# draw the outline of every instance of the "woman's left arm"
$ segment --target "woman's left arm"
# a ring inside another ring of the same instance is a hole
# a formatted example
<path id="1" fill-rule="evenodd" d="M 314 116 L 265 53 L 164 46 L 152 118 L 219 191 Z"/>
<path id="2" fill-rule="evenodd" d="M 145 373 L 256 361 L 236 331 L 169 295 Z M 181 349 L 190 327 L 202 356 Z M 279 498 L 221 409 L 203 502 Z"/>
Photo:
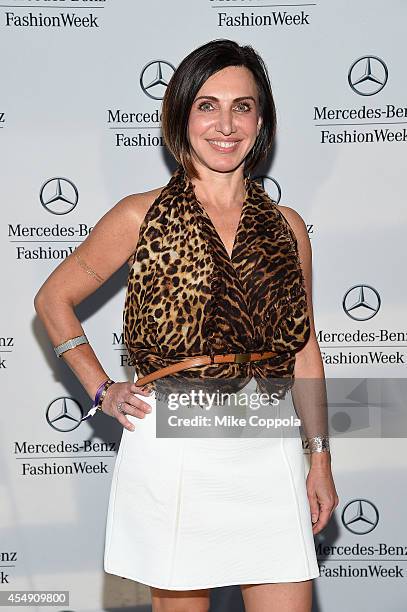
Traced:
<path id="1" fill-rule="evenodd" d="M 310 469 L 307 478 L 307 492 L 310 506 L 314 535 L 326 526 L 339 502 L 331 470 L 331 455 L 330 450 L 321 452 L 313 451 L 313 442 L 317 436 L 328 438 L 328 424 L 326 388 L 323 362 L 318 342 L 316 336 L 313 312 L 312 291 L 312 249 L 306 226 L 301 216 L 292 208 L 285 206 L 278 206 L 282 213 L 290 225 L 297 239 L 297 248 L 305 285 L 310 326 L 310 335 L 305 345 L 297 352 L 294 372 L 295 382 L 292 391 L 293 402 L 308 441 L 311 442 Z"/>

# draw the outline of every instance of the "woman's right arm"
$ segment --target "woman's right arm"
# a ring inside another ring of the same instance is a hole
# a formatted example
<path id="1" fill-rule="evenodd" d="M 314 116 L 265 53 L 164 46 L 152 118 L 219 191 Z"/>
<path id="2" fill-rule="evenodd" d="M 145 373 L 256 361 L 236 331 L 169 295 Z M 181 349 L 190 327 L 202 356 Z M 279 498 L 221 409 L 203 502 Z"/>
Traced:
<path id="1" fill-rule="evenodd" d="M 94 292 L 126 262 L 128 262 L 135 250 L 142 220 L 157 191 L 131 195 L 122 199 L 99 220 L 85 240 L 64 260 L 56 267 L 40 288 L 34 298 L 34 307 L 47 332 L 54 347 L 85 332 L 75 313 L 75 307 Z M 67 363 L 89 395 L 93 400 L 99 385 L 109 378 L 96 356 L 90 344 L 82 344 L 63 353 L 61 357 Z M 103 404 L 103 411 L 115 417 L 128 429 L 133 429 L 133 425 L 125 416 L 117 410 L 117 402 L 127 401 L 126 412 L 140 418 L 148 411 L 149 405 L 134 396 L 134 392 L 148 395 L 148 391 L 143 391 L 133 383 L 125 382 L 115 384 L 108 388 Z"/>

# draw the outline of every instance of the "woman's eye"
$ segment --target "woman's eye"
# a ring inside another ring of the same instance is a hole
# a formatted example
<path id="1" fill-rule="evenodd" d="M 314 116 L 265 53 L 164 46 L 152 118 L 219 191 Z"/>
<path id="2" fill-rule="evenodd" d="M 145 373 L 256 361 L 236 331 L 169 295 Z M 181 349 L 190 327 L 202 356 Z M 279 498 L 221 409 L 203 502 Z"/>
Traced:
<path id="1" fill-rule="evenodd" d="M 202 102 L 198 107 L 199 110 L 207 111 L 211 109 L 212 108 L 212 104 L 209 102 Z"/>
<path id="2" fill-rule="evenodd" d="M 248 112 L 251 108 L 250 104 L 245 102 L 243 103 L 239 103 L 236 108 L 240 112 Z"/>

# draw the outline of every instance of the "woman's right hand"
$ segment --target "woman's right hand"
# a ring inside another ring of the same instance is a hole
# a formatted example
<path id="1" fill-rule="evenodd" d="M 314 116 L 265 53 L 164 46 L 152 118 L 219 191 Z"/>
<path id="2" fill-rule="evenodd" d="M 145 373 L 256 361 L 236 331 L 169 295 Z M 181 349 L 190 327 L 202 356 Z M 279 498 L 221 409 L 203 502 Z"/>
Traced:
<path id="1" fill-rule="evenodd" d="M 102 403 L 101 408 L 104 413 L 115 418 L 128 430 L 133 431 L 135 428 L 134 424 L 129 421 L 123 413 L 118 410 L 118 405 L 122 403 L 121 409 L 127 413 L 138 418 L 144 418 L 147 413 L 151 412 L 151 406 L 146 402 L 134 395 L 135 393 L 146 396 L 152 395 L 147 386 L 139 387 L 135 383 L 125 382 L 118 382 L 113 384 L 108 388 Z"/>

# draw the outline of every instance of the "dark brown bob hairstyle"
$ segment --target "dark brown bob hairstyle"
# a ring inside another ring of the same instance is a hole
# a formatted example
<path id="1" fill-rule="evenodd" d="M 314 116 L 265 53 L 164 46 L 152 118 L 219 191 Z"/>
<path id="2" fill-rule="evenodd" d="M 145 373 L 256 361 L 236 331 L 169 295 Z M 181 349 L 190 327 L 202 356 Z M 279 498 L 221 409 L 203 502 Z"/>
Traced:
<path id="1" fill-rule="evenodd" d="M 273 143 L 276 129 L 276 111 L 269 77 L 266 65 L 257 52 L 249 45 L 242 46 L 234 41 L 226 39 L 218 39 L 209 42 L 197 48 L 184 58 L 174 73 L 168 85 L 164 96 L 162 108 L 162 131 L 164 140 L 168 149 L 183 168 L 190 178 L 199 177 L 197 171 L 192 162 L 188 137 L 188 124 L 191 108 L 197 93 L 208 78 L 215 73 L 229 66 L 243 66 L 250 70 L 257 85 L 259 98 L 259 111 L 262 118 L 262 124 L 261 129 L 253 147 L 246 157 L 245 162 L 245 171 L 249 173 L 253 170 L 260 160 L 266 156 Z"/>

